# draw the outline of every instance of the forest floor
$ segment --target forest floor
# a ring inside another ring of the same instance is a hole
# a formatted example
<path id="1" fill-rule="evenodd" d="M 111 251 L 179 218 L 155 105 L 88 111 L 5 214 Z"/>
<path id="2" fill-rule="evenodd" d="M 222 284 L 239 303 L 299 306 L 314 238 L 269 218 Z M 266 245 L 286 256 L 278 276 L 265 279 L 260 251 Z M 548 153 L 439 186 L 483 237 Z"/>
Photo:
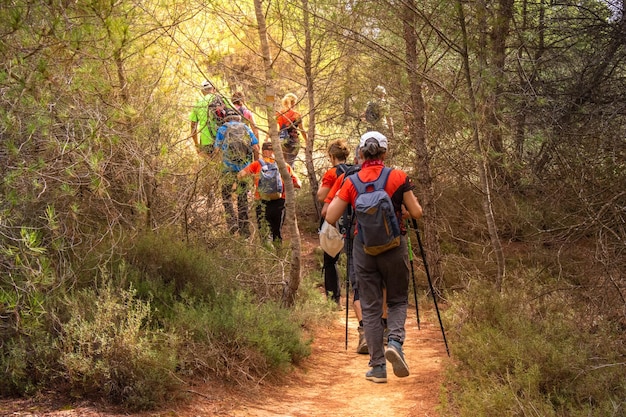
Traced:
<path id="1" fill-rule="evenodd" d="M 306 416 L 377 417 L 439 416 L 438 407 L 444 366 L 448 358 L 437 318 L 433 309 L 420 309 L 420 328 L 418 329 L 414 305 L 411 304 L 406 325 L 407 335 L 403 349 L 411 374 L 405 378 L 396 378 L 388 363 L 388 382 L 384 385 L 365 380 L 369 356 L 355 353 L 358 336 L 356 318 L 352 309 L 348 310 L 348 348 L 345 340 L 346 310 L 336 312 L 333 320 L 325 326 L 315 329 L 311 355 L 277 383 L 264 382 L 253 387 L 235 387 L 209 383 L 187 387 L 190 395 L 187 401 L 149 412 L 131 414 L 93 403 L 71 403 L 49 396 L 19 400 L 0 400 L 0 416 L 29 417 L 41 416 L 52 417 L 70 416 L 101 417 L 118 417 L 127 416 L 142 417 L 163 416 L 198 417 L 202 416 L 257 417 L 302 417 Z M 313 252 L 317 244 L 316 237 L 302 239 L 304 267 L 316 267 Z"/>

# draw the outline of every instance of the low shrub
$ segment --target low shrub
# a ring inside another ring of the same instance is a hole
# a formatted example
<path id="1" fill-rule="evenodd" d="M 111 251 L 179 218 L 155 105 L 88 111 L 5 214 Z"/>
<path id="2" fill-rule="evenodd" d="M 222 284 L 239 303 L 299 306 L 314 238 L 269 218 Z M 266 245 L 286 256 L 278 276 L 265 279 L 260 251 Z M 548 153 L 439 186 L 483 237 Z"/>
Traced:
<path id="1" fill-rule="evenodd" d="M 61 355 L 59 361 L 62 366 L 59 378 L 65 381 L 72 392 L 90 396 L 103 396 L 114 403 L 123 404 L 132 409 L 144 409 L 153 407 L 174 395 L 180 382 L 174 377 L 177 361 L 175 338 L 149 328 L 151 309 L 150 304 L 136 298 L 133 290 L 117 289 L 109 282 L 97 290 L 82 290 L 69 301 L 68 309 L 72 318 L 63 325 L 59 344 Z"/>
<path id="2" fill-rule="evenodd" d="M 615 329 L 603 329 L 596 327 L 592 332 L 584 323 L 588 321 L 588 312 L 578 311 L 572 295 L 567 289 L 558 287 L 554 281 L 539 283 L 536 279 L 526 280 L 517 275 L 500 294 L 487 284 L 474 284 L 465 292 L 457 294 L 450 304 L 452 308 L 448 311 L 452 325 L 448 326 L 456 367 L 448 369 L 447 384 L 453 400 L 447 405 L 461 416 L 539 415 L 553 416 L 618 415 L 626 410 L 626 387 L 623 381 L 623 363 L 624 347 L 616 336 Z M 601 321 L 596 315 L 592 320 Z"/>
<path id="3" fill-rule="evenodd" d="M 108 264 L 100 264 L 91 277 L 83 276 L 79 287 L 73 280 L 57 279 L 58 284 L 44 293 L 31 286 L 23 293 L 12 292 L 0 284 L 2 317 L 15 318 L 15 325 L 3 321 L 0 363 L 7 377 L 0 381 L 0 395 L 24 395 L 52 387 L 80 398 L 102 398 L 133 410 L 151 409 L 182 395 L 181 383 L 199 378 L 246 384 L 279 375 L 310 354 L 310 341 L 304 330 L 315 322 L 318 309 L 310 308 L 324 298 L 307 289 L 292 310 L 280 306 L 280 292 L 286 266 L 272 250 L 261 251 L 232 237 L 213 247 L 186 244 L 168 234 L 149 234 L 138 239 L 136 246 L 125 251 L 126 257 L 111 256 Z"/>
<path id="4" fill-rule="evenodd" d="M 309 341 L 302 336 L 301 324 L 293 319 L 289 310 L 281 308 L 278 303 L 268 301 L 261 303 L 255 302 L 252 296 L 244 291 L 237 291 L 231 294 L 220 295 L 211 303 L 198 302 L 194 300 L 186 300 L 175 305 L 171 320 L 167 324 L 169 333 L 173 333 L 186 340 L 181 346 L 181 372 L 188 376 L 216 377 L 222 380 L 256 380 L 270 373 L 283 371 L 310 354 Z"/>

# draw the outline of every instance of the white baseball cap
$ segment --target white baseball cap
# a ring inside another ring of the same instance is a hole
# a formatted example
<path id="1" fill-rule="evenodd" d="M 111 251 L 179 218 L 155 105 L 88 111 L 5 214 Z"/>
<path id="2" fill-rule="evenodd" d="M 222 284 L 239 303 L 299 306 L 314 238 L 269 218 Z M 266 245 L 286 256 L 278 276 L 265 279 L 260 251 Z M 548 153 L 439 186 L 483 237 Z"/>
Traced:
<path id="1" fill-rule="evenodd" d="M 375 93 L 381 95 L 387 95 L 385 87 L 379 85 L 374 89 Z"/>
<path id="2" fill-rule="evenodd" d="M 362 135 L 360 141 L 359 147 L 361 148 L 365 147 L 365 144 L 367 140 L 371 138 L 375 139 L 378 143 L 379 147 L 386 149 L 388 148 L 388 142 L 386 136 L 385 137 L 382 133 L 375 131 L 369 131 Z"/>
<path id="3" fill-rule="evenodd" d="M 206 80 L 202 82 L 201 85 L 202 88 L 212 88 L 214 87 L 212 83 L 210 81 Z"/>

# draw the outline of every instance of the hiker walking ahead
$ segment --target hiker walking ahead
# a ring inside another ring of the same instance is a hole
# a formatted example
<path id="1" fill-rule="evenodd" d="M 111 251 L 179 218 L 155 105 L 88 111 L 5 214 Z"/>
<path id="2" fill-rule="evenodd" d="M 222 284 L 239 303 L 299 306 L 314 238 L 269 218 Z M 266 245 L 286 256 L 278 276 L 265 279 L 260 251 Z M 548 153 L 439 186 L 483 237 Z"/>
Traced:
<path id="1" fill-rule="evenodd" d="M 243 117 L 242 122 L 247 123 L 256 137 L 260 140 L 258 127 L 257 127 L 253 113 L 249 110 L 245 104 L 245 98 L 244 93 L 240 91 L 236 91 L 232 96 L 231 99 L 234 109 L 238 111 L 241 115 Z"/>
<path id="2" fill-rule="evenodd" d="M 393 120 L 390 115 L 390 105 L 386 98 L 387 94 L 385 87 L 379 85 L 374 90 L 374 97 L 367 104 L 365 111 L 361 116 L 361 120 L 367 123 L 367 131 L 377 131 L 382 133 L 392 140 L 394 136 L 394 131 Z"/>
<path id="3" fill-rule="evenodd" d="M 239 181 L 248 175 L 255 175 L 255 199 L 257 203 L 255 208 L 256 212 L 258 226 L 262 241 L 265 241 L 266 234 L 263 232 L 269 226 L 273 242 L 276 243 L 282 241 L 281 228 L 284 220 L 285 202 L 285 190 L 274 156 L 272 142 L 264 142 L 262 146 L 262 156 L 240 171 L 237 176 Z M 287 164 L 287 169 L 291 177 L 292 182 L 295 188 L 301 188 L 301 182 L 293 173 L 290 166 Z"/>
<path id="4" fill-rule="evenodd" d="M 237 179 L 237 174 L 259 156 L 259 143 L 257 138 L 248 126 L 241 122 L 241 117 L 235 109 L 226 109 L 225 123 L 218 129 L 214 146 L 215 150 L 221 153 L 223 166 L 222 191 L 222 199 L 226 215 L 226 224 L 230 227 L 229 231 L 233 234 L 238 231 L 243 236 L 249 236 L 248 213 L 248 202 L 247 197 L 248 187 L 247 182 Z M 232 192 L 237 193 L 237 212 L 233 209 Z"/>
<path id="5" fill-rule="evenodd" d="M 317 197 L 320 202 L 324 201 L 338 177 L 348 169 L 346 162 L 350 152 L 345 141 L 341 139 L 331 142 L 328 148 L 328 156 L 331 163 L 332 167 L 323 174 L 317 193 Z M 323 253 L 323 267 L 325 291 L 327 298 L 331 298 L 340 307 L 340 298 L 341 294 L 340 289 L 339 277 L 336 265 L 340 255 L 332 256 L 325 252 Z"/>
<path id="6" fill-rule="evenodd" d="M 354 215 L 350 215 L 351 225 L 343 225 L 346 231 L 351 231 L 352 235 L 348 236 L 346 233 L 345 246 L 344 250 L 348 256 L 347 261 L 347 267 L 349 279 L 353 294 L 353 309 L 358 321 L 358 340 L 356 352 L 360 354 L 368 354 L 368 349 L 363 325 L 362 312 L 357 280 L 355 274 L 353 264 L 352 249 L 353 235 L 355 230 Z M 362 156 L 358 145 L 355 151 L 354 165 L 350 166 L 346 171 L 339 176 L 328 193 L 324 201 L 321 214 L 324 218 L 329 205 L 343 184 L 346 177 L 361 170 Z M 381 319 L 383 324 L 384 331 L 383 336 L 383 341 L 386 346 L 387 344 L 389 332 L 387 321 L 386 288 L 383 288 L 383 311 Z M 346 213 L 353 209 L 348 206 Z M 343 220 L 347 216 L 342 216 Z"/>
<path id="7" fill-rule="evenodd" d="M 352 238 L 354 231 L 354 218 L 352 215 L 351 207 L 347 207 L 345 214 L 349 212 L 350 216 L 342 215 L 342 221 L 348 221 L 351 223 L 341 225 L 345 230 L 344 250 L 346 254 L 347 273 L 352 290 L 353 300 L 353 309 L 358 321 L 358 340 L 356 352 L 360 354 L 368 354 L 368 350 L 364 332 L 362 314 L 358 285 L 354 271 L 352 256 Z M 328 207 L 330 203 L 343 184 L 346 174 L 349 175 L 360 170 L 360 165 L 362 161 L 359 158 L 359 148 L 358 145 L 355 151 L 354 165 L 344 165 L 348 168 L 339 174 L 343 167 L 340 165 L 337 171 L 338 177 L 327 192 L 323 200 L 324 204 L 321 212 L 322 218 L 325 218 Z M 318 190 L 318 199 L 324 193 L 326 173 Z M 326 252 L 323 259 L 326 263 Z M 329 146 L 329 157 L 331 150 Z M 333 170 L 331 168 L 327 173 Z"/>
<path id="8" fill-rule="evenodd" d="M 196 102 L 189 117 L 191 124 L 191 135 L 198 154 L 205 156 L 210 155 L 213 151 L 213 146 L 215 139 L 217 128 L 217 122 L 210 114 L 212 108 L 220 106 L 223 108 L 223 100 L 216 92 L 215 88 L 211 82 L 204 80 L 201 85 L 201 90 L 203 97 Z"/>
<path id="9" fill-rule="evenodd" d="M 388 147 L 387 138 L 379 132 L 373 131 L 364 133 L 360 141 L 360 151 L 364 160 L 360 172 L 349 176 L 329 206 L 326 215 L 326 221 L 333 223 L 339 219 L 349 204 L 354 208 L 357 224 L 357 231 L 353 241 L 353 260 L 359 291 L 366 339 L 370 356 L 369 364 L 371 368 L 366 374 L 366 379 L 379 383 L 387 382 L 386 359 L 392 364 L 394 374 L 399 377 L 409 376 L 409 369 L 404 357 L 402 349 L 406 334 L 405 329 L 408 301 L 408 287 L 410 274 L 406 232 L 402 220 L 402 204 L 414 219 L 421 217 L 422 209 L 413 192 L 414 186 L 404 171 L 386 168 L 383 163 Z M 387 291 L 388 323 L 389 330 L 388 347 L 384 348 L 383 338 L 384 328 L 381 320 L 383 309 L 383 286 Z M 378 210 L 368 210 L 374 206 Z"/>
<path id="10" fill-rule="evenodd" d="M 294 109 L 297 101 L 297 96 L 292 93 L 287 93 L 281 100 L 282 107 L 280 111 L 276 112 L 276 116 L 279 130 L 279 136 L 282 146 L 285 162 L 293 168 L 294 163 L 300 147 L 300 140 L 299 136 L 301 133 L 306 142 L 307 137 L 302 120 L 301 114 Z"/>

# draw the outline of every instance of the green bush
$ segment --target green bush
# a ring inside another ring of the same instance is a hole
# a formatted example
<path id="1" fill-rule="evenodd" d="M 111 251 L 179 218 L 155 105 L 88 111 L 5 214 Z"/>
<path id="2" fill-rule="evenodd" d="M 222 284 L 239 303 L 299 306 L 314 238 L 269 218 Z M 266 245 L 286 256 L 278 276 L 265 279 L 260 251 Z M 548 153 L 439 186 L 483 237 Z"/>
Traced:
<path id="1" fill-rule="evenodd" d="M 214 248 L 187 245 L 161 234 L 151 234 L 142 237 L 135 248 L 130 253 L 129 260 L 139 272 L 133 279 L 142 298 L 150 299 L 155 309 L 155 318 L 166 332 L 176 335 L 182 341 L 179 354 L 179 369 L 182 376 L 218 377 L 222 380 L 258 379 L 274 372 L 280 372 L 310 354 L 310 341 L 303 336 L 302 329 L 305 317 L 294 315 L 293 310 L 281 308 L 279 283 L 286 272 L 279 269 L 285 267 L 271 250 L 263 250 L 234 239 L 224 241 Z M 315 320 L 312 315 L 305 318 Z"/>
<path id="2" fill-rule="evenodd" d="M 178 380 L 173 376 L 177 364 L 175 339 L 148 328 L 150 321 L 150 304 L 137 299 L 133 290 L 115 289 L 110 282 L 96 290 L 83 290 L 70 300 L 68 308 L 72 318 L 63 325 L 62 335 L 59 341 L 61 352 L 60 362 L 62 366 L 61 375 L 73 392 L 85 395 L 103 395 L 112 402 L 124 404 L 131 409 L 141 409 L 150 408 L 163 402 L 174 394 L 178 386 Z"/>
<path id="3" fill-rule="evenodd" d="M 181 396 L 181 382 L 198 378 L 215 379 L 221 382 L 256 383 L 261 379 L 279 375 L 310 354 L 310 339 L 306 332 L 329 314 L 325 298 L 309 284 L 301 284 L 297 305 L 289 309 L 280 306 L 282 284 L 288 265 L 271 250 L 262 250 L 241 240 L 226 238 L 214 245 L 187 244 L 167 233 L 150 233 L 137 239 L 134 246 L 108 254 L 125 252 L 125 257 L 109 256 L 108 262 L 91 264 L 91 276 L 82 263 L 80 277 L 55 277 L 50 268 L 50 278 L 40 285 L 19 285 L 25 290 L 16 292 L 17 282 L 0 282 L 0 307 L 3 319 L 0 364 L 6 375 L 0 381 L 0 395 L 25 395 L 52 387 L 80 398 L 103 398 L 132 410 L 153 408 Z M 35 282 L 38 277 L 29 276 L 34 269 L 27 268 L 12 276 L 21 283 Z M 91 257 L 96 260 L 99 255 L 92 250 Z"/>
<path id="4" fill-rule="evenodd" d="M 55 344 L 55 340 L 47 329 L 32 323 L 24 326 L 22 334 L 17 334 L 4 338 L 2 345 L 0 357 L 0 367 L 3 371 L 3 376 L 0 380 L 0 396 L 29 395 L 33 394 L 54 380 L 54 376 L 58 370 L 57 366 L 59 354 Z"/>
<path id="5" fill-rule="evenodd" d="M 171 296 L 176 297 L 185 291 L 191 291 L 195 296 L 209 300 L 214 298 L 216 294 L 231 286 L 229 273 L 225 273 L 224 268 L 229 268 L 224 259 L 238 259 L 243 258 L 240 245 L 230 244 L 226 241 L 216 249 L 210 250 L 200 245 L 185 243 L 168 234 L 147 233 L 139 237 L 127 256 L 129 263 L 140 272 L 134 280 L 140 295 L 144 292 L 150 293 L 156 290 L 165 290 L 163 296 Z"/>
<path id="6" fill-rule="evenodd" d="M 207 303 L 190 300 L 176 304 L 171 319 L 167 324 L 169 332 L 178 334 L 180 338 L 185 338 L 185 344 L 181 348 L 181 370 L 183 374 L 190 375 L 212 376 L 222 379 L 256 379 L 274 371 L 282 371 L 310 354 L 310 341 L 303 339 L 300 323 L 292 319 L 290 311 L 282 308 L 275 302 L 268 301 L 261 303 L 255 302 L 251 295 L 243 291 L 238 291 L 231 294 L 219 295 L 212 303 Z M 233 358 L 240 358 L 244 360 L 238 362 Z"/>
<path id="7" fill-rule="evenodd" d="M 456 368 L 449 369 L 447 380 L 452 398 L 450 407 L 457 408 L 461 416 L 474 416 L 525 415 L 532 410 L 532 415 L 557 416 L 617 415 L 600 412 L 613 409 L 624 411 L 626 394 L 623 378 L 623 347 L 615 337 L 615 330 L 596 328 L 592 333 L 582 324 L 586 318 L 576 308 L 570 294 L 545 282 L 527 281 L 518 276 L 500 294 L 487 284 L 473 284 L 468 291 L 454 297 L 450 311 L 452 326 L 448 326 Z"/>

